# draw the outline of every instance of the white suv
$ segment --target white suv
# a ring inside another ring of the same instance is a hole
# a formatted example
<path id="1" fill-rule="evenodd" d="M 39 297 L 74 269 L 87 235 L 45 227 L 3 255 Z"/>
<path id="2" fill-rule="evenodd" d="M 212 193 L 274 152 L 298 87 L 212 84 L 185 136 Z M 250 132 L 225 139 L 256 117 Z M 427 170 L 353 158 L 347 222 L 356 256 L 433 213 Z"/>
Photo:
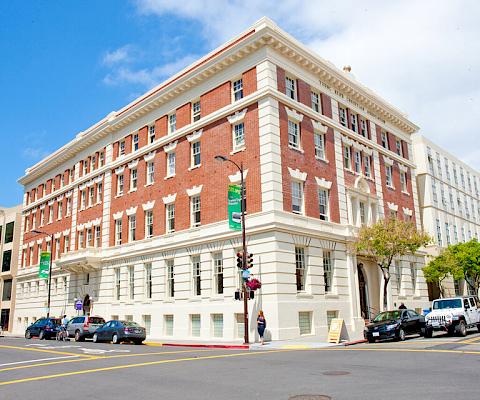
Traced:
<path id="1" fill-rule="evenodd" d="M 451 335 L 456 333 L 462 336 L 466 336 L 468 328 L 476 328 L 480 331 L 480 309 L 478 299 L 473 296 L 460 297 L 438 299 L 433 301 L 432 306 L 432 310 L 426 317 L 425 338 L 431 338 L 434 330 L 439 330 L 446 331 Z"/>

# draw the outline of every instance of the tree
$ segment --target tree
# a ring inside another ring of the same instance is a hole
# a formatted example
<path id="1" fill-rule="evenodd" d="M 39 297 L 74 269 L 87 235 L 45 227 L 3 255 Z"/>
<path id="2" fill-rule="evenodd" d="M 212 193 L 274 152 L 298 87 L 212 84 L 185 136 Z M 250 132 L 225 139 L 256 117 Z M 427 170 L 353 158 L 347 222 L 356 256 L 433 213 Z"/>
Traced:
<path id="1" fill-rule="evenodd" d="M 457 270 L 454 273 L 454 278 L 464 278 L 468 285 L 478 294 L 478 290 L 480 286 L 480 244 L 477 239 L 473 239 L 468 242 L 463 243 L 459 243 L 455 245 L 449 246 L 449 250 L 456 261 Z"/>
<path id="2" fill-rule="evenodd" d="M 417 231 L 416 226 L 411 222 L 401 220 L 394 218 L 381 220 L 370 226 L 363 226 L 361 227 L 355 240 L 352 245 L 352 249 L 354 253 L 367 257 L 376 263 L 382 272 L 384 283 L 383 310 L 387 309 L 387 289 L 391 276 L 390 271 L 390 267 L 394 259 L 401 257 L 407 254 L 415 254 L 419 248 L 427 245 L 431 240 L 430 236 L 426 233 Z"/>
<path id="3" fill-rule="evenodd" d="M 459 269 L 457 261 L 448 247 L 442 251 L 440 255 L 430 260 L 428 264 L 423 269 L 424 276 L 427 282 L 438 284 L 440 291 L 440 296 L 445 298 L 445 289 L 443 286 L 443 281 L 449 276 L 457 277 L 459 273 Z"/>

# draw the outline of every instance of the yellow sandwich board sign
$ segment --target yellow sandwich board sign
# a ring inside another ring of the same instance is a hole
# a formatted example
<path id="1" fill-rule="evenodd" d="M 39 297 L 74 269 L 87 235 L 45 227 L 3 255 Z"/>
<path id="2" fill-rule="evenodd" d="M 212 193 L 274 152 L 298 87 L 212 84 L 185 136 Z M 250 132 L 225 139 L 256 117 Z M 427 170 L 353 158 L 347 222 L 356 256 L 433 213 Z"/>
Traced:
<path id="1" fill-rule="evenodd" d="M 333 318 L 331 322 L 328 337 L 328 343 L 334 343 L 338 344 L 340 341 L 342 328 L 343 326 L 343 319 L 339 318 Z"/>

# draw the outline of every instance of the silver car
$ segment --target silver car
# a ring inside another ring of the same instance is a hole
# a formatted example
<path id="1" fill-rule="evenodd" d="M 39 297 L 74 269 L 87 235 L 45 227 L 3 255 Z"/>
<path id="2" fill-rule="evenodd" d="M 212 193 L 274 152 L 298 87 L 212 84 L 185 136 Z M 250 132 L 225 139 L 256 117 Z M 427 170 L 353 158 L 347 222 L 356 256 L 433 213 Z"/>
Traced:
<path id="1" fill-rule="evenodd" d="M 72 319 L 67 325 L 67 331 L 69 337 L 74 337 L 76 342 L 82 341 L 86 338 L 91 338 L 96 330 L 106 322 L 102 317 L 84 316 L 80 316 Z"/>

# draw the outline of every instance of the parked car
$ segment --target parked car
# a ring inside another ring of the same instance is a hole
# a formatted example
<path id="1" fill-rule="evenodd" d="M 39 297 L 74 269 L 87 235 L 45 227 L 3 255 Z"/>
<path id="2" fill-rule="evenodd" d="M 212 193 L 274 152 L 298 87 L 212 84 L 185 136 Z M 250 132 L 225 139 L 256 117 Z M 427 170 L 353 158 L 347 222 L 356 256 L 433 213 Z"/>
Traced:
<path id="1" fill-rule="evenodd" d="M 135 322 L 131 321 L 125 321 L 111 320 L 104 324 L 104 325 L 97 329 L 93 336 L 93 340 L 95 343 L 103 341 L 112 341 L 115 345 L 125 341 L 132 342 L 136 344 L 141 344 L 146 338 L 146 329 Z"/>
<path id="2" fill-rule="evenodd" d="M 406 336 L 412 334 L 418 334 L 423 335 L 425 330 L 425 318 L 412 310 L 405 309 L 403 310 L 399 310 L 385 311 L 380 313 L 373 319 L 372 323 L 366 326 L 365 331 L 365 337 L 370 343 L 374 343 L 376 340 L 385 339 L 405 340 Z"/>
<path id="3" fill-rule="evenodd" d="M 69 337 L 74 337 L 76 342 L 82 341 L 86 338 L 91 338 L 97 329 L 103 325 L 105 321 L 102 317 L 94 316 L 81 316 L 71 319 L 67 325 L 67 331 Z"/>
<path id="4" fill-rule="evenodd" d="M 58 318 L 41 318 L 26 328 L 25 335 L 25 339 L 30 339 L 36 335 L 40 340 L 54 338 L 56 337 L 57 332 L 59 332 L 61 324 L 61 320 Z"/>

